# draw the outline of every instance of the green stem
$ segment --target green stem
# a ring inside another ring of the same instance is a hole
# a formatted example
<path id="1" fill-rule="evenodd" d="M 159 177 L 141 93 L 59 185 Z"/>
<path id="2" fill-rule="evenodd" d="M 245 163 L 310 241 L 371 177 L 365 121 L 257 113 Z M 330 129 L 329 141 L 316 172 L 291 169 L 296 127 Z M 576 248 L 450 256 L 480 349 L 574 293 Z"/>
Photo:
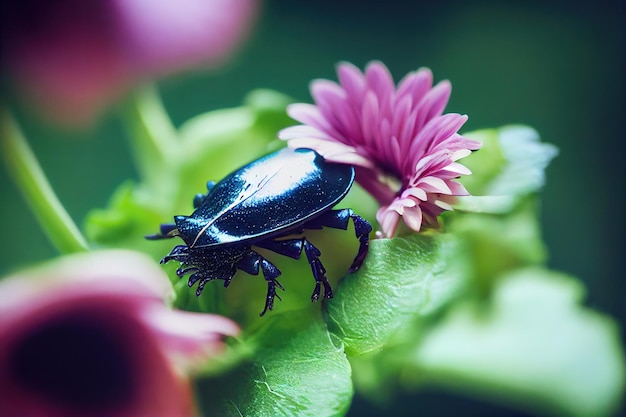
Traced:
<path id="1" fill-rule="evenodd" d="M 155 86 L 147 85 L 137 90 L 130 99 L 124 115 L 129 126 L 131 139 L 138 170 L 142 179 L 151 182 L 159 183 L 164 172 L 163 168 L 173 156 L 177 139 L 177 132 L 165 109 Z"/>
<path id="2" fill-rule="evenodd" d="M 6 167 L 43 229 L 54 246 L 62 253 L 71 253 L 89 250 L 86 241 L 56 196 L 37 160 L 20 129 L 17 123 L 7 109 L 0 107 L 0 148 Z"/>

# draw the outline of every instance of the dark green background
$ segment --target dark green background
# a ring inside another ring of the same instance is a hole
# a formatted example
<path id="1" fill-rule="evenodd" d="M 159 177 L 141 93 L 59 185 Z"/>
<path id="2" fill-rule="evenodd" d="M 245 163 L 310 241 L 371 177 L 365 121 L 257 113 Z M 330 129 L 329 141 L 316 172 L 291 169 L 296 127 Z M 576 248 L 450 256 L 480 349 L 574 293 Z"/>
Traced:
<path id="1" fill-rule="evenodd" d="M 582 278 L 589 290 L 586 304 L 623 319 L 626 277 L 623 271 L 624 199 L 624 28 L 624 4 L 617 1 L 584 2 L 490 1 L 320 1 L 304 2 L 277 0 L 266 3 L 251 39 L 230 64 L 210 73 L 184 74 L 160 82 L 160 88 L 167 107 L 176 125 L 205 110 L 238 105 L 247 91 L 259 87 L 268 87 L 291 95 L 299 101 L 311 101 L 307 83 L 317 77 L 335 79 L 335 64 L 343 59 L 362 67 L 371 59 L 382 60 L 398 80 L 407 72 L 426 65 L 432 69 L 436 80 L 449 79 L 454 87 L 448 111 L 469 114 L 464 131 L 515 123 L 527 124 L 537 129 L 544 140 L 559 146 L 560 154 L 548 169 L 548 181 L 543 194 L 542 217 L 544 234 L 550 253 L 549 265 Z M 117 184 L 135 175 L 124 132 L 113 109 L 94 130 L 68 133 L 37 120 L 18 104 L 17 111 L 23 127 L 52 184 L 73 218 L 80 224 L 89 209 L 104 206 Z M 1 234 L 0 271 L 4 273 L 56 254 L 45 238 L 4 170 L 0 170 L 0 228 Z M 447 398 L 421 396 L 421 402 L 401 398 L 405 406 L 422 408 L 424 415 L 501 415 L 505 410 L 484 409 L 462 399 L 448 405 Z M 378 411 L 356 400 L 353 415 L 377 415 Z M 417 410 L 398 406 L 395 415 L 411 415 Z"/>

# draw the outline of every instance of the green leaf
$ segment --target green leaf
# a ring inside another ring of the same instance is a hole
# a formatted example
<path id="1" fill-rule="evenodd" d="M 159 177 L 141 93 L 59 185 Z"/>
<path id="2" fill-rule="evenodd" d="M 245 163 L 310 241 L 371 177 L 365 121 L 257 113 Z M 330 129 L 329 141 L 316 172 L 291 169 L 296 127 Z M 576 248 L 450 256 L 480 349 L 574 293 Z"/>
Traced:
<path id="1" fill-rule="evenodd" d="M 181 139 L 178 156 L 183 178 L 196 189 L 204 191 L 204 186 L 208 180 L 219 180 L 236 168 L 286 144 L 276 139 L 277 132 L 291 123 L 284 109 L 292 100 L 286 96 L 270 90 L 254 90 L 245 97 L 243 106 L 235 108 L 217 110 L 198 115 L 181 125 L 179 132 Z"/>
<path id="2" fill-rule="evenodd" d="M 462 134 L 465 138 L 476 140 L 482 143 L 482 148 L 459 161 L 472 171 L 472 175 L 459 177 L 459 182 L 463 183 L 468 190 L 473 195 L 485 195 L 485 191 L 486 185 L 499 175 L 508 162 L 504 157 L 502 151 L 499 141 L 499 129 L 484 129 L 475 131 Z"/>
<path id="3" fill-rule="evenodd" d="M 257 347 L 253 360 L 227 375 L 220 378 L 199 380 L 197 387 L 197 397 L 204 415 L 234 416 L 266 416 L 270 417 L 289 416 L 342 416 L 348 410 L 353 394 L 350 366 L 344 353 L 342 343 L 329 332 L 319 318 L 304 311 L 291 311 L 285 314 L 273 314 L 248 342 Z"/>
<path id="4" fill-rule="evenodd" d="M 413 355 L 412 361 L 416 369 L 405 371 L 407 381 L 432 383 L 467 393 L 474 393 L 547 414 L 578 416 L 607 416 L 616 410 L 624 391 L 624 360 L 620 345 L 619 331 L 613 320 L 579 305 L 584 292 L 580 283 L 566 275 L 538 268 L 527 268 L 513 272 L 501 279 L 490 305 L 472 302 L 455 306 L 443 322 L 426 335 Z"/>
<path id="5" fill-rule="evenodd" d="M 145 235 L 158 231 L 158 225 L 163 219 L 157 205 L 143 204 L 138 200 L 138 188 L 135 183 L 128 181 L 119 186 L 113 195 L 107 209 L 93 209 L 88 213 L 84 227 L 86 235 L 92 242 L 97 242 L 100 246 L 109 247 L 119 247 L 130 248 L 151 254 L 156 258 L 163 255 L 172 245 L 172 241 L 149 241 L 144 238 Z"/>
<path id="6" fill-rule="evenodd" d="M 545 182 L 545 170 L 549 163 L 558 153 L 557 148 L 550 144 L 540 142 L 539 134 L 530 127 L 518 125 L 519 126 L 506 126 L 499 129 L 491 129 L 465 134 L 468 138 L 479 140 L 483 142 L 482 149 L 463 159 L 462 163 L 472 170 L 473 174 L 460 179 L 473 196 L 460 197 L 456 209 L 467 211 L 499 213 L 507 212 L 523 197 L 540 190 Z"/>
<path id="7" fill-rule="evenodd" d="M 459 240 L 452 235 L 432 233 L 421 233 L 403 238 L 372 240 L 366 263 L 356 273 L 348 275 L 340 282 L 333 299 L 328 300 L 326 313 L 329 329 L 343 339 L 348 355 L 358 355 L 379 350 L 393 338 L 398 332 L 417 319 L 437 311 L 463 289 L 466 284 L 466 269 L 467 261 L 460 247 Z"/>
<path id="8" fill-rule="evenodd" d="M 486 191 L 486 195 L 525 195 L 537 191 L 542 188 L 545 182 L 545 170 L 550 161 L 558 154 L 557 148 L 551 144 L 541 143 L 538 133 L 534 129 L 524 126 L 508 126 L 499 129 L 499 141 L 502 153 L 507 162 L 502 172 L 494 180 L 490 182 Z"/>
<path id="9" fill-rule="evenodd" d="M 498 215 L 478 213 L 465 213 L 455 216 L 452 221 L 446 224 L 446 230 L 464 240 L 472 260 L 471 265 L 467 272 L 472 278 L 479 292 L 483 294 L 487 293 L 495 282 L 507 271 L 530 265 L 536 265 L 544 263 L 547 257 L 547 250 L 541 236 L 541 226 L 537 216 L 537 205 L 535 199 L 530 197 L 521 202 L 506 215 Z"/>

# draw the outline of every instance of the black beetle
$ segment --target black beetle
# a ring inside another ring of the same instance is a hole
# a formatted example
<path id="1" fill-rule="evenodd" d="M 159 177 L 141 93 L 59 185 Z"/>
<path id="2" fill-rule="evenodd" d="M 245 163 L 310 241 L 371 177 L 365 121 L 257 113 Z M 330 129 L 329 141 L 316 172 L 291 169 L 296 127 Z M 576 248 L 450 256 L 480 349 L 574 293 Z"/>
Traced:
<path id="1" fill-rule="evenodd" d="M 277 287 L 285 289 L 276 279 L 281 273 L 278 268 L 254 250 L 252 246 L 264 248 L 295 259 L 300 257 L 303 247 L 316 283 L 311 299 L 315 301 L 319 298 L 322 284 L 324 288 L 324 298 L 333 298 L 333 291 L 325 275 L 326 271 L 319 258 L 321 252 L 304 237 L 290 237 L 303 233 L 305 229 L 320 229 L 324 226 L 347 230 L 349 219 L 353 220 L 356 235 L 361 243 L 349 271 L 356 271 L 361 265 L 368 251 L 371 224 L 350 209 L 332 210 L 334 206 L 346 196 L 354 181 L 355 172 L 353 166 L 328 162 L 315 151 L 303 148 L 294 150 L 285 148 L 250 163 L 233 172 L 218 183 L 208 182 L 206 194 L 198 194 L 194 199 L 194 212 L 189 216 L 174 216 L 175 224 L 162 224 L 158 234 L 146 236 L 147 239 L 163 239 L 179 236 L 186 244 L 176 246 L 161 260 L 162 264 L 174 259 L 182 264 L 176 271 L 179 278 L 191 272 L 188 283 L 189 288 L 199 281 L 196 293 L 199 297 L 207 281 L 222 279 L 226 288 L 238 269 L 257 276 L 261 269 L 268 286 L 265 304 L 261 317 L 268 309 L 272 310 Z"/>

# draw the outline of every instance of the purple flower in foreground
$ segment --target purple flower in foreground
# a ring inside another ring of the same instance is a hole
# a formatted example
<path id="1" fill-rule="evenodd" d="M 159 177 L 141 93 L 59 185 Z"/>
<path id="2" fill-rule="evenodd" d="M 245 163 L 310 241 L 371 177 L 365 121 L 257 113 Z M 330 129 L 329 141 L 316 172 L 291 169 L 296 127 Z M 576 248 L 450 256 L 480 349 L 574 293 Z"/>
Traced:
<path id="1" fill-rule="evenodd" d="M 191 392 L 185 372 L 192 364 L 217 354 L 223 346 L 221 339 L 225 335 L 235 335 L 239 329 L 235 323 L 221 316 L 175 311 L 165 306 L 165 300 L 172 295 L 172 288 L 164 272 L 148 257 L 131 251 L 113 250 L 70 256 L 35 270 L 15 275 L 0 282 L 0 416 L 57 417 L 87 416 L 98 417 L 187 417 L 194 414 Z"/>
<path id="2" fill-rule="evenodd" d="M 8 71 L 38 106 L 61 121 L 75 125 L 89 121 L 109 102 L 117 98 L 130 86 L 147 78 L 165 75 L 193 65 L 203 63 L 214 64 L 224 59 L 247 33 L 257 8 L 256 0 L 167 0 L 163 1 L 141 0 L 61 0 L 57 1 L 28 0 L 4 2 L 1 18 L 2 69 Z"/>
<path id="3" fill-rule="evenodd" d="M 419 231 L 423 225 L 434 226 L 438 224 L 437 216 L 445 210 L 449 210 L 455 196 L 468 194 L 464 187 L 454 179 L 471 172 L 456 161 L 482 146 L 479 142 L 467 139 L 456 133 L 468 118 L 458 114 L 442 114 L 451 92 L 450 82 L 444 81 L 432 87 L 432 73 L 427 68 L 408 74 L 396 87 L 387 68 L 381 62 L 371 62 L 363 73 L 351 64 L 343 63 L 338 66 L 339 84 L 326 80 L 317 80 L 312 83 L 311 92 L 317 105 L 299 103 L 288 106 L 288 115 L 304 124 L 287 128 L 280 132 L 280 138 L 288 140 L 291 147 L 303 147 L 315 149 L 328 160 L 356 165 L 356 181 L 377 199 L 381 206 L 376 216 L 385 235 L 394 236 L 401 216 L 413 231 Z"/>

